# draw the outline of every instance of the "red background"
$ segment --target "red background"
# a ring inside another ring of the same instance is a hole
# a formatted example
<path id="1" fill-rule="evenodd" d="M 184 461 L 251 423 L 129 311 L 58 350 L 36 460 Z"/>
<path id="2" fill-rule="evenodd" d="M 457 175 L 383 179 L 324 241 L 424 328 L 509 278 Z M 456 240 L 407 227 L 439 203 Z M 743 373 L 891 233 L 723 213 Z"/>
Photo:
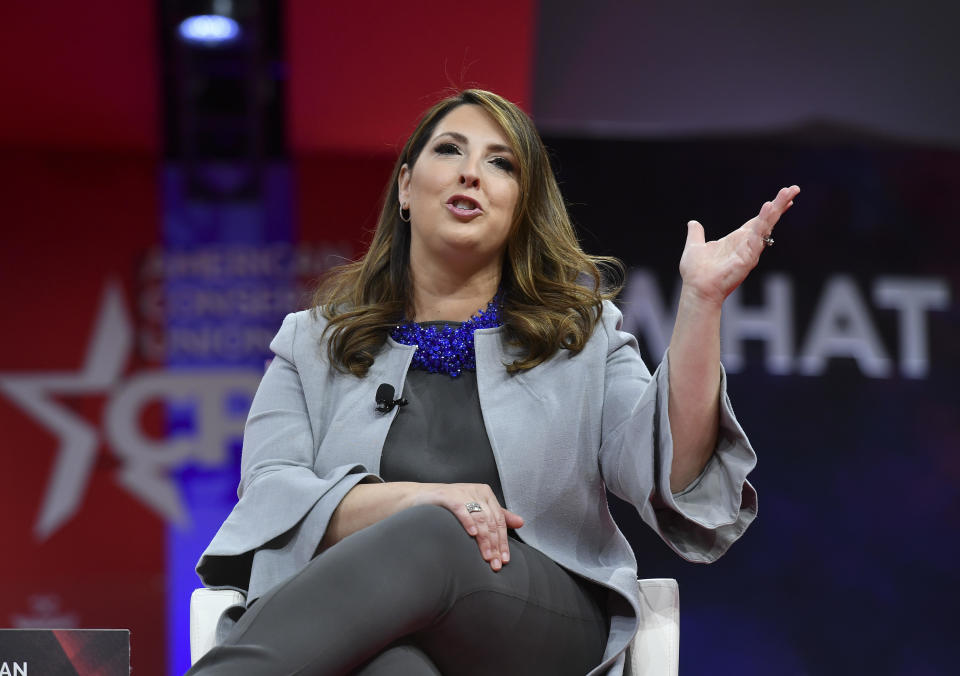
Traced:
<path id="1" fill-rule="evenodd" d="M 162 206 L 159 199 L 163 149 L 156 10 L 153 2 L 7 1 L 0 10 L 0 171 L 2 236 L 0 278 L 4 306 L 0 372 L 25 374 L 81 369 L 104 283 L 113 278 L 123 281 L 132 317 L 137 266 L 148 249 L 159 243 Z M 285 4 L 289 77 L 287 109 L 289 146 L 297 208 L 296 224 L 300 240 L 359 241 L 373 222 L 397 148 L 420 113 L 451 88 L 478 86 L 494 89 L 530 109 L 534 2 L 488 2 L 481 11 L 469 5 L 333 3 L 293 0 Z M 60 612 L 76 614 L 80 626 L 131 628 L 131 660 L 138 674 L 166 673 L 165 523 L 115 482 L 116 456 L 102 443 L 82 504 L 76 515 L 45 541 L 37 541 L 32 533 L 58 446 L 57 439 L 5 397 L 0 397 L 3 454 L 2 533 L 8 554 L 0 558 L 0 626 L 12 626 L 14 616 L 31 613 L 31 596 L 56 595 Z M 98 429 L 105 396 L 57 397 L 59 402 Z M 127 373 L 149 365 L 133 363 Z"/>

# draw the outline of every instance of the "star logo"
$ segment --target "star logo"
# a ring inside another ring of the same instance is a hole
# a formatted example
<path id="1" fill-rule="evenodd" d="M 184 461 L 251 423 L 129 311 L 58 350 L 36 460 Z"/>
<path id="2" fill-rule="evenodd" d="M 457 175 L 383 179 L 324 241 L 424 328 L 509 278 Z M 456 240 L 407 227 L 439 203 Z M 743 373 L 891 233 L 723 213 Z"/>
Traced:
<path id="1" fill-rule="evenodd" d="M 76 372 L 0 373 L 0 391 L 58 438 L 58 450 L 34 530 L 35 538 L 43 541 L 65 524 L 82 506 L 95 463 L 98 446 L 104 434 L 114 454 L 122 461 L 117 480 L 132 494 L 170 522 L 185 526 L 190 520 L 169 471 L 190 460 L 211 466 L 224 461 L 226 440 L 242 433 L 243 420 L 225 416 L 223 398 L 240 392 L 252 398 L 260 376 L 256 371 L 241 369 L 204 370 L 200 378 L 195 371 L 141 371 L 123 379 L 134 345 L 134 330 L 120 283 L 113 281 L 106 284 L 82 366 Z M 145 405 L 166 399 L 193 400 L 198 416 L 194 438 L 155 440 L 144 434 L 139 426 L 140 414 Z M 103 424 L 99 429 L 58 402 L 53 395 L 107 395 Z"/>
<path id="2" fill-rule="evenodd" d="M 119 380 L 128 360 L 133 343 L 132 329 L 119 283 L 111 282 L 106 286 L 83 365 L 78 372 L 52 372 L 24 375 L 0 373 L 0 391 L 55 435 L 59 442 L 59 448 L 39 517 L 33 530 L 38 539 L 46 539 L 77 509 L 83 498 L 95 461 L 99 437 L 96 430 L 86 421 L 50 397 L 51 394 L 85 395 L 108 392 Z"/>

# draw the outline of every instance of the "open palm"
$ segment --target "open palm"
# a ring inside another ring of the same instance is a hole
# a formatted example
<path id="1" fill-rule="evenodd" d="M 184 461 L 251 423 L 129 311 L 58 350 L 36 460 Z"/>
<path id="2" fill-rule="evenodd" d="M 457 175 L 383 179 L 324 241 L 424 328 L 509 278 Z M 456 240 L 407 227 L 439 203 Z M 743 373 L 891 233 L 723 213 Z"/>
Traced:
<path id="1" fill-rule="evenodd" d="M 696 221 L 689 221 L 687 237 L 679 267 L 684 286 L 702 298 L 720 304 L 731 292 L 737 288 L 756 265 L 776 224 L 784 212 L 789 209 L 800 190 L 797 185 L 780 189 L 772 202 L 765 202 L 757 215 L 724 237 L 714 241 L 706 241 L 702 225 Z"/>

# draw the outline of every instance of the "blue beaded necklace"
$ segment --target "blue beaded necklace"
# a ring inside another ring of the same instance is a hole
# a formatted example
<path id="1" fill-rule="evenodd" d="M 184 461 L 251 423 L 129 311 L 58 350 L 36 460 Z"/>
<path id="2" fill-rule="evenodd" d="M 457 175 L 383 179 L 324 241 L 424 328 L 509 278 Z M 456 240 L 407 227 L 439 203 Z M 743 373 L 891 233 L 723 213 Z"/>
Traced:
<path id="1" fill-rule="evenodd" d="M 411 368 L 427 371 L 431 373 L 444 373 L 454 378 L 458 377 L 463 370 L 476 371 L 476 360 L 474 344 L 474 330 L 501 326 L 500 307 L 502 293 L 498 291 L 485 309 L 472 316 L 469 320 L 458 325 L 442 324 L 433 324 L 425 326 L 411 321 L 397 326 L 389 334 L 396 342 L 406 345 L 414 345 L 418 348 L 413 357 Z"/>

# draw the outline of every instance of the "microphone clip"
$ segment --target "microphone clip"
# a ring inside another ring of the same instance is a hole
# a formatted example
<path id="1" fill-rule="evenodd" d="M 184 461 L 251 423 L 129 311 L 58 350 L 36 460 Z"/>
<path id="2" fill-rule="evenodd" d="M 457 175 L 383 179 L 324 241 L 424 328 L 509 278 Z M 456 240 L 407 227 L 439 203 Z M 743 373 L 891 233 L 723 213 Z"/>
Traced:
<path id="1" fill-rule="evenodd" d="M 391 385 L 384 383 L 379 386 L 375 396 L 377 412 L 383 414 L 389 413 L 394 407 L 407 405 L 408 401 L 402 397 L 394 399 L 395 390 Z"/>

